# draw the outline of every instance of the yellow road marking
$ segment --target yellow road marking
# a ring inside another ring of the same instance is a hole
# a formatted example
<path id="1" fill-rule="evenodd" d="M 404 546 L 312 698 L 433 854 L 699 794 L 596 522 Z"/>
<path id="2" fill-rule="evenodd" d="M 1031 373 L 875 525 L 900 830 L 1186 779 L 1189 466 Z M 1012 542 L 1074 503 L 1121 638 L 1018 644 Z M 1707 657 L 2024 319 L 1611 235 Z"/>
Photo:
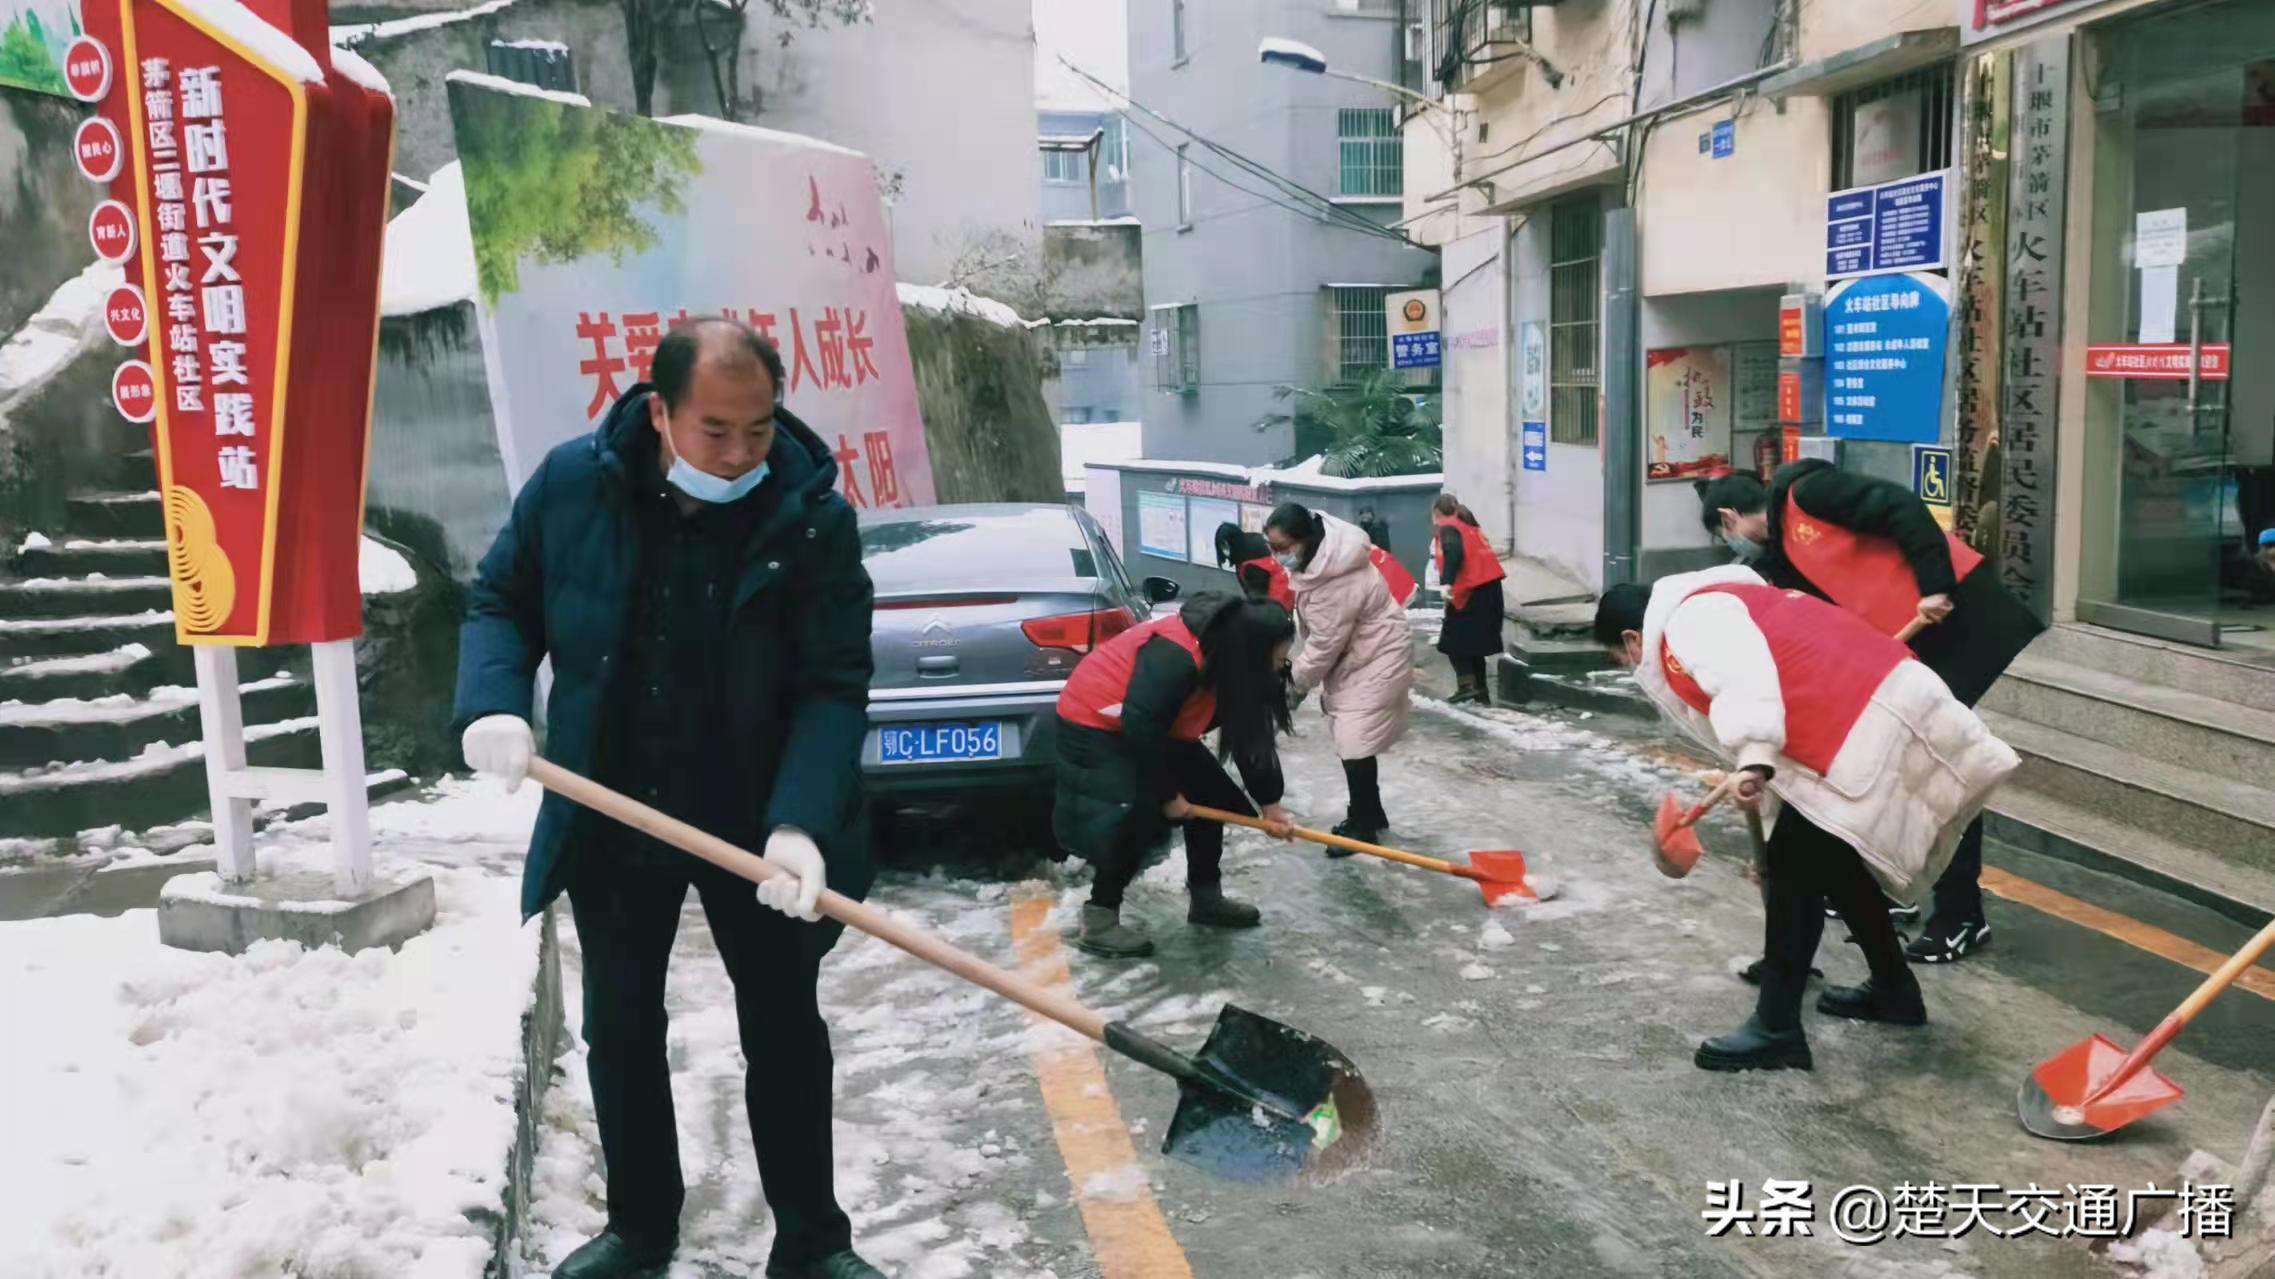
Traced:
<path id="1" fill-rule="evenodd" d="M 1107 1085 L 1104 1067 L 1092 1044 L 1070 1036 L 1032 1053 L 1041 1091 L 1102 1279 L 1190 1279 L 1193 1273 L 1136 1162 L 1129 1131 Z M 1011 915 L 1012 937 L 1022 973 L 1031 980 L 1060 988 L 1070 985 L 1070 974 L 1058 934 L 1047 922 L 1055 897 L 1040 884 L 1028 883 L 1015 892 Z M 1111 1190 L 1091 1190 L 1102 1176 L 1111 1182 Z"/>
<path id="2" fill-rule="evenodd" d="M 2229 956 L 2148 924 L 2083 901 L 1992 866 L 1984 866 L 1981 873 L 1982 887 L 2001 897 L 2107 935 L 2126 944 L 2208 975 L 2217 970 Z M 2275 1001 L 2275 973 L 2259 965 L 2244 969 L 2233 984 L 2265 998 Z"/>

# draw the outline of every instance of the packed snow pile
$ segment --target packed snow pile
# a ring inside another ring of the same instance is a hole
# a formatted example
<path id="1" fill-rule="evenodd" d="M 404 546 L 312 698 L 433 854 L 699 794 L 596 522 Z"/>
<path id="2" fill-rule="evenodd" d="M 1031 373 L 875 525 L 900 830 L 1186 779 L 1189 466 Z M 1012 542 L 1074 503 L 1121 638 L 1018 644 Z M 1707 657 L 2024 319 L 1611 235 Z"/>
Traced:
<path id="1" fill-rule="evenodd" d="M 405 556 L 393 548 L 368 536 L 362 536 L 359 554 L 359 573 L 360 591 L 363 596 L 388 595 L 410 590 L 418 585 L 417 574 Z"/>
<path id="2" fill-rule="evenodd" d="M 1024 328 L 1029 325 L 1013 308 L 1003 303 L 974 294 L 967 289 L 900 283 L 898 287 L 899 300 L 904 307 L 913 306 L 936 312 L 969 314 L 1005 327 Z"/>
<path id="3" fill-rule="evenodd" d="M 2111 1244 L 2109 1255 L 2114 1260 L 2137 1268 L 2141 1279 L 2203 1279 L 2207 1272 L 2206 1263 L 2192 1240 L 2170 1229 L 2153 1228 L 2143 1232 L 2137 1239 Z"/>
<path id="4" fill-rule="evenodd" d="M 19 400 L 43 386 L 81 354 L 108 342 L 101 313 L 107 296 L 124 278 L 122 267 L 99 260 L 56 289 L 44 306 L 0 346 L 0 421 Z M 28 537 L 23 549 L 37 549 Z"/>
<path id="5" fill-rule="evenodd" d="M 516 878 L 497 862 L 518 854 L 534 810 L 534 794 L 507 801 L 493 789 L 455 784 L 435 804 L 381 805 L 372 814 L 382 851 L 418 834 L 437 883 L 438 924 L 397 951 L 343 952 L 265 941 L 240 959 L 161 947 L 149 913 L 27 921 L 0 930 L 0 1004 L 37 1033 L 12 1039 L 0 1113 L 10 1152 L 0 1163 L 0 1200 L 9 1204 L 11 1229 L 0 1233 L 0 1274 L 35 1279 L 199 1273 L 476 1278 L 492 1259 L 492 1242 L 466 1212 L 502 1212 L 523 1009 L 539 962 L 537 926 L 519 923 Z M 285 826 L 262 846 L 263 864 L 328 865 L 322 819 Z"/>
<path id="6" fill-rule="evenodd" d="M 19 554 L 31 551 L 49 549 L 53 544 L 49 538 L 35 530 L 27 533 L 17 549 Z"/>
<path id="7" fill-rule="evenodd" d="M 460 163 L 453 161 L 432 174 L 426 194 L 388 223 L 381 286 L 381 315 L 387 316 L 411 315 L 475 299 L 478 279 Z"/>

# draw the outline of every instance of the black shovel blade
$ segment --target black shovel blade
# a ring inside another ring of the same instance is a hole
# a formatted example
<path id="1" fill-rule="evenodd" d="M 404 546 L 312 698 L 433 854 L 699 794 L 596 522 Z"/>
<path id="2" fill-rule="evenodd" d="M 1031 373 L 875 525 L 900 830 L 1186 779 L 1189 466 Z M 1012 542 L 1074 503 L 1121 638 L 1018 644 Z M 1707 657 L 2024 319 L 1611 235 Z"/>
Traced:
<path id="1" fill-rule="evenodd" d="M 1226 1005 L 1195 1061 L 1195 1075 L 1180 1081 L 1180 1100 L 1163 1147 L 1164 1153 L 1235 1180 L 1262 1182 L 1298 1177 L 1308 1180 L 1332 1179 L 1357 1166 L 1372 1148 L 1378 1121 L 1370 1087 L 1346 1056 L 1317 1037 L 1232 1005 Z"/>

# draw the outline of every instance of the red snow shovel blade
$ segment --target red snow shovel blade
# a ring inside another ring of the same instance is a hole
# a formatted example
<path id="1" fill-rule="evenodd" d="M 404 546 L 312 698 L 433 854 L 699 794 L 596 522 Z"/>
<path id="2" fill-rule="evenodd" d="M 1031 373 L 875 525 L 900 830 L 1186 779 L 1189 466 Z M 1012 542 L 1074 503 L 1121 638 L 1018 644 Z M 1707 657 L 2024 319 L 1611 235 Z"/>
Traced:
<path id="1" fill-rule="evenodd" d="M 1535 902 L 1550 900 L 1559 894 L 1553 885 L 1535 884 L 1529 880 L 1524 854 L 1518 850 L 1471 850 L 1466 856 L 1486 903 L 1490 906 L 1510 898 Z"/>
<path id="2" fill-rule="evenodd" d="M 1704 850 L 1693 826 L 1684 823 L 1687 810 L 1671 791 L 1663 795 L 1654 819 L 1654 850 L 1658 869 L 1669 878 L 1683 878 L 1692 871 Z"/>
<path id="3" fill-rule="evenodd" d="M 2122 1084 L 2099 1098 L 2092 1095 L 2128 1060 L 2126 1051 L 2098 1032 L 2038 1064 L 2022 1083 L 2018 1096 L 2018 1114 L 2026 1130 L 2038 1136 L 2059 1140 L 2084 1140 L 2100 1137 L 2183 1097 L 2183 1090 L 2166 1076 L 2145 1065 Z"/>

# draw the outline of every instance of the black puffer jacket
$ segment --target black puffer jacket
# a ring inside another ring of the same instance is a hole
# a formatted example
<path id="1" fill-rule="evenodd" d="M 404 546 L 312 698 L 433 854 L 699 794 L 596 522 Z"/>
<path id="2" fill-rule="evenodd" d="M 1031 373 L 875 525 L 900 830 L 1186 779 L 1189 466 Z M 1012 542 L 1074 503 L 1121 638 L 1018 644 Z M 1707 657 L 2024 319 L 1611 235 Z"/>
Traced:
<path id="1" fill-rule="evenodd" d="M 1784 465 L 1773 476 L 1768 502 L 1770 556 L 1754 566 L 1770 583 L 1830 598 L 1827 591 L 1801 574 L 1785 556 L 1784 513 L 1789 497 L 1812 518 L 1859 533 L 1888 538 L 1910 563 L 1920 595 L 1949 594 L 1955 611 L 1943 623 L 1925 628 L 1911 643 L 1916 657 L 1942 677 L 1956 698 L 1972 707 L 2045 626 L 2005 589 L 1988 564 L 1956 581 L 1945 532 L 1914 493 L 1892 482 L 1837 469 L 1821 459 L 1805 459 Z"/>

